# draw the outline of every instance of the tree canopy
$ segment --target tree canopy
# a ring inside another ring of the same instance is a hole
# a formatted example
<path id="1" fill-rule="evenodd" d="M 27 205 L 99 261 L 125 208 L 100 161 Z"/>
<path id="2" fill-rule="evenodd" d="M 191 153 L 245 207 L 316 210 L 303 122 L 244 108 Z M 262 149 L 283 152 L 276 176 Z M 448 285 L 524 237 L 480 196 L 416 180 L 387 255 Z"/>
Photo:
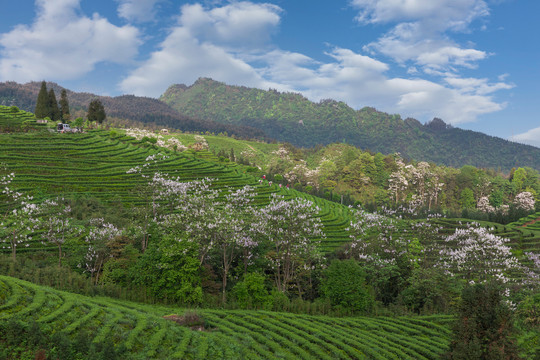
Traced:
<path id="1" fill-rule="evenodd" d="M 99 123 L 100 124 L 106 119 L 106 115 L 103 104 L 102 103 L 99 99 L 95 99 L 90 102 L 88 109 L 88 113 L 87 117 L 89 121 L 95 121 Z"/>

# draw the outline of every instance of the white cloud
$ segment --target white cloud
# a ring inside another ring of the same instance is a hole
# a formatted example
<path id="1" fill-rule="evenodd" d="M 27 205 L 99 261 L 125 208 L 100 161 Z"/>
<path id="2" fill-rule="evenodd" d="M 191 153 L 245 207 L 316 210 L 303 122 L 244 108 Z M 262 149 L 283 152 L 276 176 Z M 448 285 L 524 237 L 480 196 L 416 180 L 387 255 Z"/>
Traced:
<path id="1" fill-rule="evenodd" d="M 411 22 L 420 21 L 426 23 L 430 23 L 432 27 L 440 29 L 446 29 L 463 30 L 476 18 L 488 15 L 489 11 L 488 7 L 485 1 L 481 0 L 373 0 L 351 0 L 352 5 L 359 8 L 360 12 L 357 18 L 359 22 L 368 23 Z"/>
<path id="2" fill-rule="evenodd" d="M 500 88 L 506 88 L 501 84 L 489 84 L 486 79 L 470 79 L 449 78 L 447 82 L 452 82 L 451 88 L 431 81 L 420 79 L 390 78 L 386 73 L 389 69 L 389 65 L 347 49 L 334 48 L 329 54 L 334 61 L 320 64 L 299 54 L 275 51 L 268 55 L 269 66 L 266 70 L 265 77 L 275 83 L 284 84 L 287 89 L 298 89 L 309 98 L 316 101 L 326 98 L 331 98 L 344 101 L 354 107 L 372 106 L 385 111 L 415 117 L 424 121 L 438 116 L 449 123 L 456 124 L 473 121 L 479 115 L 501 110 L 506 105 L 494 102 L 488 94 Z"/>
<path id="3" fill-rule="evenodd" d="M 461 93 L 466 94 L 470 94 L 485 95 L 490 94 L 499 90 L 506 90 L 510 89 L 514 87 L 514 85 L 503 82 L 493 83 L 495 84 L 490 84 L 486 78 L 478 79 L 480 78 L 467 78 L 447 77 L 445 79 L 446 83 L 450 85 L 454 88 L 459 89 Z"/>
<path id="4" fill-rule="evenodd" d="M 540 147 L 540 127 L 539 127 L 532 129 L 524 133 L 513 136 L 510 140 L 522 143 L 528 144 L 533 146 Z"/>
<path id="5" fill-rule="evenodd" d="M 179 19 L 180 26 L 188 30 L 192 36 L 197 38 L 202 42 L 209 42 L 223 46 L 232 46 L 236 48 L 244 48 L 259 47 L 269 41 L 271 35 L 275 30 L 280 21 L 280 14 L 282 10 L 277 6 L 269 4 L 256 4 L 248 2 L 234 2 L 228 5 L 208 10 L 204 8 L 199 4 L 189 5 L 182 6 L 182 13 Z"/>
<path id="6" fill-rule="evenodd" d="M 158 2 L 163 0 L 116 0 L 120 3 L 118 9 L 118 14 L 120 17 L 132 22 L 146 22 L 154 20 L 154 19 L 156 13 L 155 6 Z"/>
<path id="7" fill-rule="evenodd" d="M 91 71 L 97 63 L 105 61 L 115 63 L 129 63 L 136 54 L 139 43 L 139 31 L 131 26 L 117 27 L 95 13 L 91 18 L 79 15 L 79 0 L 36 0 L 38 14 L 32 26 L 22 25 L 18 26 L 8 33 L 0 35 L 0 80 L 12 80 L 22 82 L 45 79 L 56 80 L 75 79 Z"/>
<path id="8" fill-rule="evenodd" d="M 238 2 L 208 10 L 198 4 L 182 6 L 179 23 L 161 45 L 159 50 L 153 53 L 150 58 L 121 82 L 121 87 L 124 91 L 140 95 L 159 96 L 171 83 L 191 83 L 199 77 L 209 77 L 232 84 L 240 84 L 249 86 L 264 87 L 276 85 L 264 80 L 260 74 L 242 58 L 250 59 L 249 51 L 267 46 L 271 31 L 279 24 L 281 8 L 273 5 L 244 2 Z"/>
<path id="9" fill-rule="evenodd" d="M 449 123 L 456 124 L 472 121 L 479 115 L 501 110 L 506 105 L 494 101 L 491 96 L 495 91 L 513 86 L 503 82 L 491 83 L 486 79 L 464 78 L 444 69 L 442 65 L 435 69 L 435 65 L 447 62 L 465 64 L 482 55 L 478 52 L 443 46 L 438 53 L 433 53 L 428 45 L 423 53 L 431 56 L 429 70 L 441 78 L 439 83 L 419 78 L 409 79 L 389 76 L 390 65 L 367 55 L 348 49 L 336 47 L 329 49 L 326 61 L 317 61 L 303 54 L 272 48 L 270 36 L 279 25 L 281 9 L 273 5 L 238 2 L 224 6 L 208 9 L 199 4 L 183 6 L 177 26 L 149 59 L 122 81 L 121 87 L 124 91 L 138 95 L 158 97 L 173 83 L 191 84 L 199 77 L 208 77 L 231 84 L 300 92 L 313 101 L 330 98 L 343 101 L 356 108 L 372 106 L 384 111 L 415 117 L 425 121 L 437 116 Z M 408 73 L 418 77 L 421 73 L 417 66 L 409 66 Z"/>
<path id="10" fill-rule="evenodd" d="M 193 38 L 185 28 L 176 28 L 162 44 L 161 50 L 154 52 L 150 59 L 121 82 L 121 88 L 126 92 L 138 95 L 158 97 L 169 86 L 174 83 L 191 83 L 200 77 L 209 77 L 232 84 L 238 84 L 259 87 L 264 85 L 264 81 L 250 65 L 219 47 L 210 43 L 200 43 L 197 39 Z"/>
<path id="11" fill-rule="evenodd" d="M 455 67 L 474 68 L 476 62 L 490 56 L 486 52 L 470 48 L 463 48 L 450 38 L 447 34 L 457 31 L 463 32 L 468 31 L 471 24 L 474 20 L 489 15 L 489 10 L 485 1 L 479 0 L 352 0 L 352 5 L 359 9 L 358 21 L 365 24 L 374 23 L 396 23 L 395 27 L 375 41 L 366 46 L 364 50 L 389 56 L 399 63 L 404 63 L 410 61 L 428 71 L 434 69 L 444 69 L 448 71 L 456 71 Z"/>

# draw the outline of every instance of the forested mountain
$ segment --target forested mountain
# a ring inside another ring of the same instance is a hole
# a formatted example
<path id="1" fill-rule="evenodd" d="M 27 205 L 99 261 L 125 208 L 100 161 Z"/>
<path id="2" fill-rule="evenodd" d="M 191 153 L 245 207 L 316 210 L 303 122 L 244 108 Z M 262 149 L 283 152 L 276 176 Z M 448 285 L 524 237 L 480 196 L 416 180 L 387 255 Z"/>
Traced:
<path id="1" fill-rule="evenodd" d="M 540 149 L 532 146 L 515 143 L 499 138 L 472 131 L 451 127 L 438 118 L 424 125 L 414 119 L 408 118 L 404 120 L 398 115 L 392 115 L 367 107 L 356 111 L 344 103 L 331 100 L 325 100 L 315 103 L 296 93 L 281 93 L 275 90 L 267 91 L 245 87 L 231 86 L 202 77 L 191 86 L 173 85 L 161 96 L 162 100 L 185 115 L 227 124 L 248 125 L 264 130 L 267 135 L 280 141 L 286 141 L 298 146 L 308 147 L 335 142 L 344 142 L 375 152 L 386 154 L 399 152 L 406 158 L 429 161 L 456 167 L 467 165 L 499 169 L 509 171 L 512 167 L 525 166 L 540 169 Z"/>
<path id="2" fill-rule="evenodd" d="M 100 96 L 89 93 L 78 93 L 66 89 L 72 114 L 76 116 L 85 116 L 91 99 L 100 99 L 108 117 L 126 120 L 140 124 L 174 128 L 184 131 L 206 131 L 218 133 L 223 132 L 243 138 L 266 138 L 263 131 L 252 127 L 240 125 L 219 123 L 211 120 L 189 117 L 181 114 L 163 102 L 152 98 L 125 95 L 116 97 Z M 0 83 L 0 105 L 15 106 L 27 111 L 34 112 L 38 93 L 40 88 L 40 82 L 31 82 L 23 85 L 13 82 Z M 48 83 L 47 87 L 59 95 L 63 88 L 54 83 Z"/>

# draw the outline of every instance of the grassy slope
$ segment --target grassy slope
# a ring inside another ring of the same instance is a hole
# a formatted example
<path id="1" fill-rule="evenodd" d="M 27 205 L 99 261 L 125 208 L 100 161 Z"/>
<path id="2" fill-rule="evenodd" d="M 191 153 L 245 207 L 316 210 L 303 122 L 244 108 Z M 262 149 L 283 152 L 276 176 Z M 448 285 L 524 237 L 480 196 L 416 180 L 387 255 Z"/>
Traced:
<path id="1" fill-rule="evenodd" d="M 183 314 L 184 309 L 146 305 L 96 297 L 91 298 L 39 286 L 10 277 L 0 276 L 0 287 L 3 291 L 0 297 L 0 321 L 13 318 L 25 322 L 36 321 L 47 336 L 60 331 L 73 338 L 77 332 L 87 332 L 94 342 L 101 342 L 107 337 L 111 338 L 116 346 L 122 344 L 128 349 L 127 358 L 134 356 L 155 359 L 226 359 L 246 358 L 257 359 L 392 359 L 436 359 L 447 348 L 450 332 L 448 328 L 452 318 L 445 316 L 417 317 L 399 317 L 395 318 L 375 317 L 336 318 L 255 311 L 198 310 L 211 331 L 196 331 L 164 319 L 164 315 Z"/>

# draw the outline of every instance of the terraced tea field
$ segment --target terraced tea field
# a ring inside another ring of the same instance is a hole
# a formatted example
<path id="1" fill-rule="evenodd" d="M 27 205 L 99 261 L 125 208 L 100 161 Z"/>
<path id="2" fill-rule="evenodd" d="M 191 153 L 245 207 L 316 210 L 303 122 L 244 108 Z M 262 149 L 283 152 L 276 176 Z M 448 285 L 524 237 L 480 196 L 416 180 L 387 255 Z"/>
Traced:
<path id="1" fill-rule="evenodd" d="M 416 317 L 370 317 L 338 318 L 255 311 L 197 310 L 205 323 L 205 331 L 193 330 L 162 317 L 166 315 L 175 314 L 182 315 L 185 310 L 172 308 L 144 305 L 105 298 L 91 298 L 56 290 L 0 275 L 0 322 L 15 319 L 27 323 L 35 321 L 47 336 L 59 332 L 74 338 L 77 332 L 88 333 L 92 342 L 98 343 L 109 337 L 117 347 L 122 345 L 126 348 L 125 358 L 172 359 L 329 359 L 412 359 L 416 360 L 437 359 L 447 348 L 449 342 L 451 317 L 445 316 Z"/>
<path id="2" fill-rule="evenodd" d="M 222 164 L 212 153 L 205 151 L 193 152 L 189 150 L 184 152 L 176 152 L 154 146 L 144 145 L 132 138 L 122 135 L 111 136 L 107 131 L 93 131 L 83 134 L 60 134 L 43 131 L 41 132 L 1 134 L 0 149 L 0 164 L 6 165 L 9 172 L 15 172 L 14 186 L 19 190 L 31 194 L 38 200 L 59 195 L 68 197 L 80 194 L 90 197 L 95 197 L 106 203 L 121 203 L 128 208 L 145 203 L 137 189 L 148 181 L 137 174 L 127 174 L 129 169 L 143 164 L 149 156 L 161 153 L 169 157 L 151 166 L 143 169 L 143 174 L 151 176 L 154 171 L 160 171 L 187 181 L 205 178 L 212 178 L 215 189 L 238 188 L 248 184 L 254 186 L 257 191 L 256 203 L 263 205 L 267 204 L 270 193 L 278 193 L 287 197 L 302 197 L 313 201 L 320 209 L 320 216 L 323 222 L 326 236 L 321 245 L 323 252 L 330 252 L 351 240 L 347 231 L 351 218 L 349 209 L 336 203 L 293 190 L 289 190 L 265 183 L 259 185 L 259 179 L 243 172 L 243 168 L 234 164 Z M 521 226 L 533 219 L 525 218 L 521 222 L 504 226 L 487 222 L 483 226 L 495 227 L 497 235 L 512 239 L 511 245 L 520 258 L 524 252 L 540 253 L 540 232 L 536 231 L 539 222 Z M 457 228 L 465 226 L 466 219 L 439 219 L 433 221 L 444 228 L 443 233 L 450 234 Z M 38 236 L 26 247 L 17 251 L 32 251 L 45 248 Z M 9 249 L 5 248 L 0 251 L 8 253 Z M 408 231 L 409 236 L 415 236 L 413 232 Z"/>
<path id="3" fill-rule="evenodd" d="M 24 111 L 20 110 L 16 107 L 0 106 L 0 131 L 8 131 L 19 130 L 32 127 L 32 128 L 41 127 L 45 125 L 35 123 L 37 122 L 34 114 Z"/>
<path id="4" fill-rule="evenodd" d="M 120 202 L 127 207 L 141 205 L 144 201 L 136 190 L 148 181 L 137 174 L 127 174 L 128 169 L 144 164 L 149 156 L 161 153 L 169 157 L 143 170 L 143 175 L 151 176 L 155 170 L 180 178 L 183 182 L 211 177 L 215 189 L 238 188 L 248 184 L 254 186 L 257 191 L 256 204 L 267 205 L 270 193 L 279 193 L 288 198 L 299 196 L 308 198 L 316 203 L 321 209 L 320 216 L 324 224 L 327 238 L 322 245 L 328 252 L 349 239 L 344 230 L 348 223 L 348 209 L 338 204 L 309 196 L 298 192 L 264 184 L 260 185 L 258 179 L 244 173 L 235 165 L 228 166 L 220 164 L 210 152 L 175 152 L 153 146 L 146 147 L 137 145 L 133 138 L 118 136 L 112 139 L 108 132 L 98 131 L 82 134 L 60 134 L 44 132 L 2 134 L 0 144 L 0 162 L 7 166 L 9 172 L 15 172 L 15 180 L 13 184 L 18 190 L 32 195 L 37 199 L 61 195 L 67 197 L 79 194 L 97 198 L 106 203 Z M 37 240 L 26 251 L 42 247 Z"/>

